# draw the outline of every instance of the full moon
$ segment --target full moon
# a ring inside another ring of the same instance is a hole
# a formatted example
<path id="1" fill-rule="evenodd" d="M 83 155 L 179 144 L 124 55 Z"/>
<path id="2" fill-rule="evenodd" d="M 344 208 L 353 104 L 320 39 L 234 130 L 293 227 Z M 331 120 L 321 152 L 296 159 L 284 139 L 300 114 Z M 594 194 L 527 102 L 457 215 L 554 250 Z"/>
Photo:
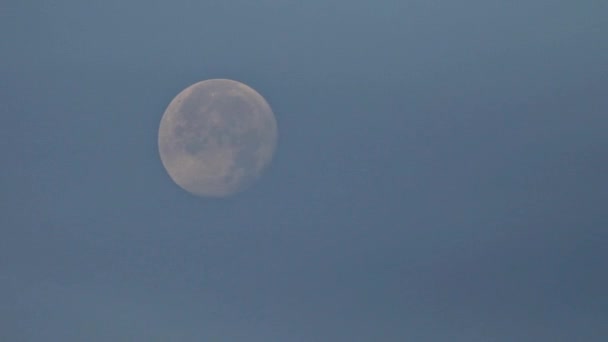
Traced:
<path id="1" fill-rule="evenodd" d="M 158 135 L 158 147 L 162 164 L 173 181 L 183 189 L 197 196 L 212 197 L 224 197 L 232 195 L 245 189 L 258 179 L 273 157 L 277 142 L 277 125 L 275 117 L 269 105 L 261 95 L 245 84 L 227 79 L 212 79 L 196 83 L 183 90 L 170 102 L 161 119 Z"/>

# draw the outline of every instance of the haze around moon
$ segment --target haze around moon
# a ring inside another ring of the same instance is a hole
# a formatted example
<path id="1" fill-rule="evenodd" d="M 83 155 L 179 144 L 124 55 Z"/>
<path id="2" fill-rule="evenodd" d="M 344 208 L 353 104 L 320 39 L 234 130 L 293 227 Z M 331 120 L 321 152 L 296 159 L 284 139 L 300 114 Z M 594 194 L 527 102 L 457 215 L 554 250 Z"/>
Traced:
<path id="1" fill-rule="evenodd" d="M 196 83 L 181 91 L 169 104 L 162 117 L 158 133 L 158 146 L 161 161 L 168 174 L 177 185 L 194 195 L 208 197 L 227 197 L 245 189 L 255 182 L 272 160 L 276 147 L 278 135 L 276 119 L 269 105 L 261 95 L 248 86 L 237 81 L 225 79 L 212 79 Z"/>

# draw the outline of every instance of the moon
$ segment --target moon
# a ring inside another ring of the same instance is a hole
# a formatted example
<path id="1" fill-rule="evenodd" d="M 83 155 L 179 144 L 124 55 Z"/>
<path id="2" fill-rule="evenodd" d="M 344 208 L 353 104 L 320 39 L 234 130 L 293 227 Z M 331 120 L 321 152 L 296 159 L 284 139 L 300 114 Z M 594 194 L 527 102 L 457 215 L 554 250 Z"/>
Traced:
<path id="1" fill-rule="evenodd" d="M 226 197 L 246 189 L 256 181 L 271 162 L 276 149 L 278 132 L 275 116 L 267 101 L 255 90 L 240 82 L 226 79 L 210 79 L 190 85 L 178 94 L 170 103 L 163 114 L 158 131 L 158 146 L 161 161 L 171 179 L 181 188 L 195 195 L 205 197 Z"/>

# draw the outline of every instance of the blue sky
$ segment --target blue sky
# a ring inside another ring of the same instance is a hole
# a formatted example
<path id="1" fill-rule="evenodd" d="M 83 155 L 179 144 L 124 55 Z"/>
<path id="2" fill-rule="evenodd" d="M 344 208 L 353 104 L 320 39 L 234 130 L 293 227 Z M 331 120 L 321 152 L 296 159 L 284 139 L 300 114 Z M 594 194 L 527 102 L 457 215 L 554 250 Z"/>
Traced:
<path id="1" fill-rule="evenodd" d="M 3 161 L 0 175 L 0 339 L 15 341 L 426 341 L 604 341 L 608 333 L 607 227 L 608 67 L 608 3 L 601 1 L 330 1 L 106 1 L 95 3 L 61 0 L 53 2 L 9 1 L 0 5 L 0 151 Z M 245 82 L 263 95 L 275 111 L 280 129 L 276 158 L 262 178 L 248 191 L 224 200 L 198 199 L 175 186 L 161 166 L 156 144 L 158 124 L 166 106 L 179 91 L 198 80 L 220 77 Z"/>

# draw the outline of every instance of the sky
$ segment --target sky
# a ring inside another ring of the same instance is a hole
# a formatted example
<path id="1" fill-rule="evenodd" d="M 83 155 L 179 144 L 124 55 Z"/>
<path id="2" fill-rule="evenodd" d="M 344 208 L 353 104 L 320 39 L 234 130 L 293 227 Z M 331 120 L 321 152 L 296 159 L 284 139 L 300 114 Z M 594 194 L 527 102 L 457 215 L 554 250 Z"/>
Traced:
<path id="1" fill-rule="evenodd" d="M 605 341 L 608 336 L 608 209 L 608 95 L 608 2 L 600 0 L 457 1 L 269 0 L 199 1 L 189 0 L 26 1 L 8 0 L 0 3 L 0 314 L 0 341 L 352 341 Z M 280 138 L 274 160 L 259 181 L 246 191 L 226 199 L 197 198 L 180 189 L 163 170 L 156 146 L 160 118 L 172 98 L 188 85 L 209 78 L 232 78 L 252 87 L 266 98 L 277 118 Z"/>

